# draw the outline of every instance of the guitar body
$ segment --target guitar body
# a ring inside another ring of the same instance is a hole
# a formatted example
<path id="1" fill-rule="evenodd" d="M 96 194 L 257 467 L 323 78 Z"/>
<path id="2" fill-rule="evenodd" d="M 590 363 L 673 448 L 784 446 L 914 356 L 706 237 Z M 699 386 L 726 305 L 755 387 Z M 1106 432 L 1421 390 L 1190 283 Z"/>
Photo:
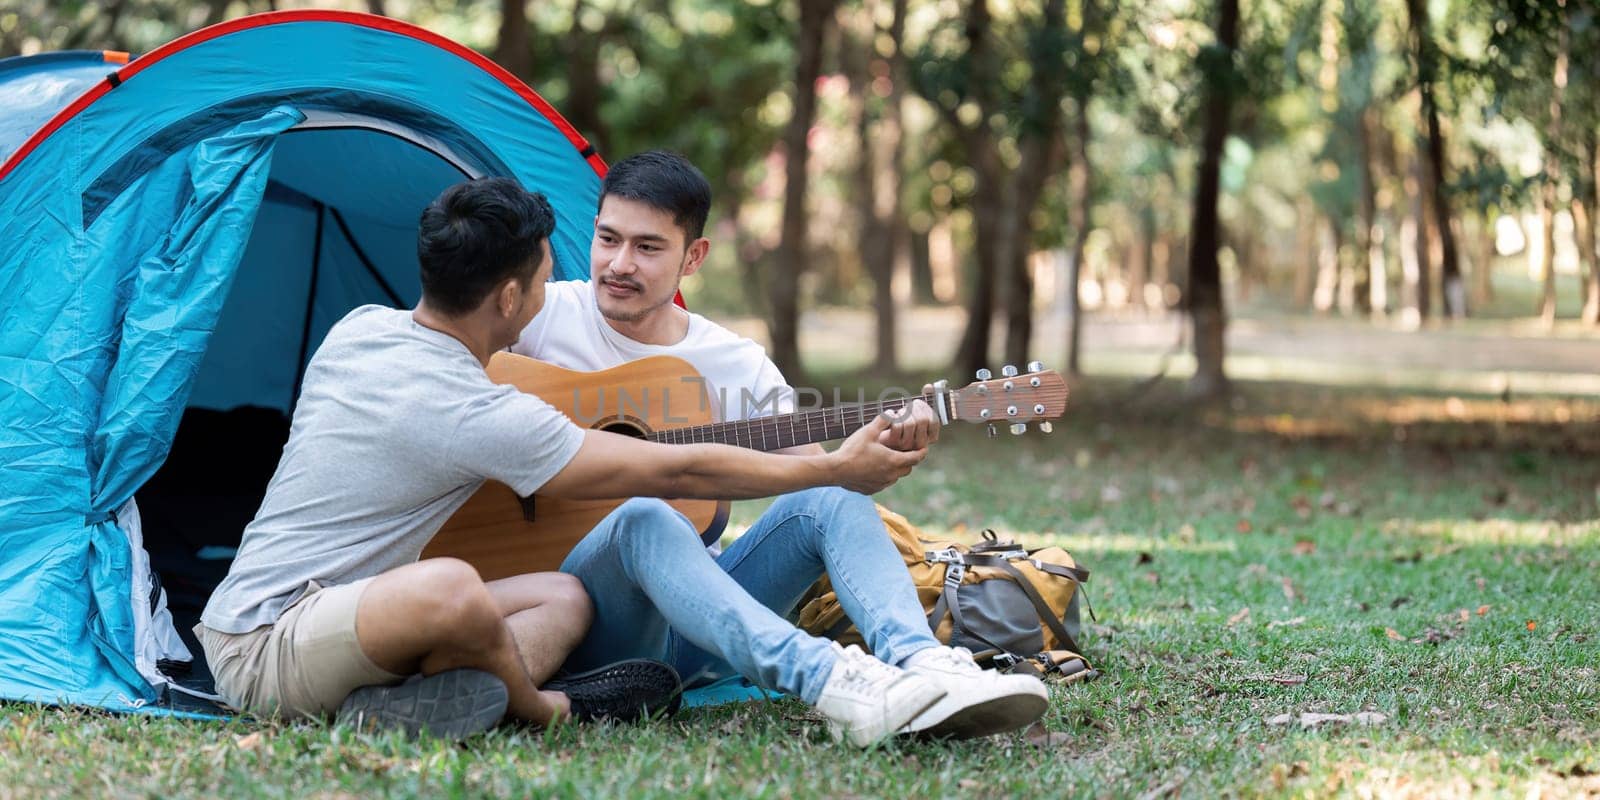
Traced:
<path id="1" fill-rule="evenodd" d="M 537 395 L 581 427 L 643 437 L 653 432 L 714 422 L 703 379 L 687 361 L 669 356 L 653 356 L 597 372 L 578 372 L 505 352 L 494 355 L 487 368 L 490 379 Z M 607 515 L 629 498 L 606 500 L 568 500 L 538 495 L 525 501 L 503 483 L 488 481 L 450 518 L 423 551 L 422 558 L 450 556 L 472 563 L 486 581 L 532 572 L 556 570 L 575 545 Z M 669 504 L 689 518 L 704 538 L 715 538 L 727 520 L 727 504 L 712 500 L 668 500 Z"/>

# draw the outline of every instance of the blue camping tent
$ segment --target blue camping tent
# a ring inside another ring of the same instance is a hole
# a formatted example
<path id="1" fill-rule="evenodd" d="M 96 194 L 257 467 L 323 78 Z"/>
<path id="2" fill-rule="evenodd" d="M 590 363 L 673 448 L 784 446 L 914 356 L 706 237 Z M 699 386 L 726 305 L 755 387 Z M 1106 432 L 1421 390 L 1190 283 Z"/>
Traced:
<path id="1" fill-rule="evenodd" d="M 415 240 L 419 210 L 443 188 L 467 176 L 508 175 L 549 196 L 559 221 L 552 243 L 557 279 L 586 278 L 588 242 L 604 164 L 582 137 L 528 87 L 477 53 L 416 27 L 382 17 L 331 11 L 289 11 L 246 17 L 192 33 L 137 59 L 102 53 L 59 53 L 0 61 L 0 330 L 0 698 L 130 708 L 159 705 L 190 658 L 148 555 L 168 532 L 154 525 L 144 493 L 168 458 L 181 423 L 202 413 L 252 408 L 283 424 L 308 356 L 334 321 L 358 304 L 373 302 L 409 307 L 419 295 Z M 211 447 L 193 474 L 228 473 L 240 455 L 239 427 L 195 433 Z M 265 438 L 274 462 L 284 430 Z"/>

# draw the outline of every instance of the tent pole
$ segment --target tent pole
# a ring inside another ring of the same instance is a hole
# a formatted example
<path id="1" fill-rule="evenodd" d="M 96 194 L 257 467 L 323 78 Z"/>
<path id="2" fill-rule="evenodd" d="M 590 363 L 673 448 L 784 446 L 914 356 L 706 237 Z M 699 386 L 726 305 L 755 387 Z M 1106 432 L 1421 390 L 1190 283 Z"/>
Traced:
<path id="1" fill-rule="evenodd" d="M 367 255 L 355 240 L 342 215 L 336 207 L 328 207 L 344 238 L 370 275 L 374 278 L 395 308 L 401 308 L 404 304 L 399 295 L 384 278 Z"/>
<path id="2" fill-rule="evenodd" d="M 325 205 L 320 202 L 313 201 L 316 212 L 316 219 L 310 278 L 306 300 L 301 342 L 299 347 L 295 378 L 293 384 L 289 412 L 291 417 L 297 404 L 306 367 L 312 323 L 315 298 L 319 281 Z"/>

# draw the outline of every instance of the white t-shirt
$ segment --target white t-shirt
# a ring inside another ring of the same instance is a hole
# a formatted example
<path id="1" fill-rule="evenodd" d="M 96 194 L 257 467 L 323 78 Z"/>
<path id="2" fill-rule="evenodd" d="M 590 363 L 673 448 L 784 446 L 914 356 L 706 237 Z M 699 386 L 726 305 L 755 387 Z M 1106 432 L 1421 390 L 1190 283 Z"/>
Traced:
<path id="1" fill-rule="evenodd" d="M 648 356 L 669 355 L 687 360 L 705 379 L 713 416 L 718 421 L 750 419 L 794 411 L 794 393 L 759 344 L 724 328 L 698 314 L 688 313 L 689 322 L 686 336 L 676 344 L 663 346 L 640 343 L 619 333 L 609 325 L 599 311 L 592 284 L 585 280 L 547 283 L 545 304 L 510 351 L 573 370 L 598 371 Z"/>
<path id="2" fill-rule="evenodd" d="M 410 311 L 363 305 L 333 327 L 309 363 L 285 448 L 257 515 L 247 527 L 229 573 L 210 598 L 201 620 L 212 630 L 237 635 L 274 622 L 314 579 L 323 585 L 345 584 L 413 562 L 443 524 L 489 478 L 505 483 L 523 495 L 532 494 L 573 460 L 585 436 L 567 417 L 533 395 L 491 382 L 475 356 L 456 338 L 416 323 Z"/>

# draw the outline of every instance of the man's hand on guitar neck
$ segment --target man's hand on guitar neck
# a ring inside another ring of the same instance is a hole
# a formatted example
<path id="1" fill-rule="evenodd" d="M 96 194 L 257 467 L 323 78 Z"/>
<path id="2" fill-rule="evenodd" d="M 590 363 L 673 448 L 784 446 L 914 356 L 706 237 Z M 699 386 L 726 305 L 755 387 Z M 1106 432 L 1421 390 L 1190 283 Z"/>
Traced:
<path id="1" fill-rule="evenodd" d="M 879 442 L 887 447 L 903 451 L 912 451 L 926 448 L 938 439 L 941 426 L 937 416 L 927 402 L 918 397 L 902 409 L 888 414 L 894 420 L 892 425 L 879 436 Z M 935 389 L 930 383 L 921 389 L 925 396 L 931 394 Z"/>
<path id="2" fill-rule="evenodd" d="M 914 413 L 897 423 L 887 414 L 881 414 L 844 441 L 840 447 L 827 457 L 834 461 L 832 468 L 837 478 L 832 482 L 846 489 L 869 495 L 886 488 L 908 473 L 926 457 L 929 433 Z M 937 437 L 937 421 L 932 421 L 932 439 Z M 932 413 L 924 403 L 918 402 L 931 418 Z"/>

